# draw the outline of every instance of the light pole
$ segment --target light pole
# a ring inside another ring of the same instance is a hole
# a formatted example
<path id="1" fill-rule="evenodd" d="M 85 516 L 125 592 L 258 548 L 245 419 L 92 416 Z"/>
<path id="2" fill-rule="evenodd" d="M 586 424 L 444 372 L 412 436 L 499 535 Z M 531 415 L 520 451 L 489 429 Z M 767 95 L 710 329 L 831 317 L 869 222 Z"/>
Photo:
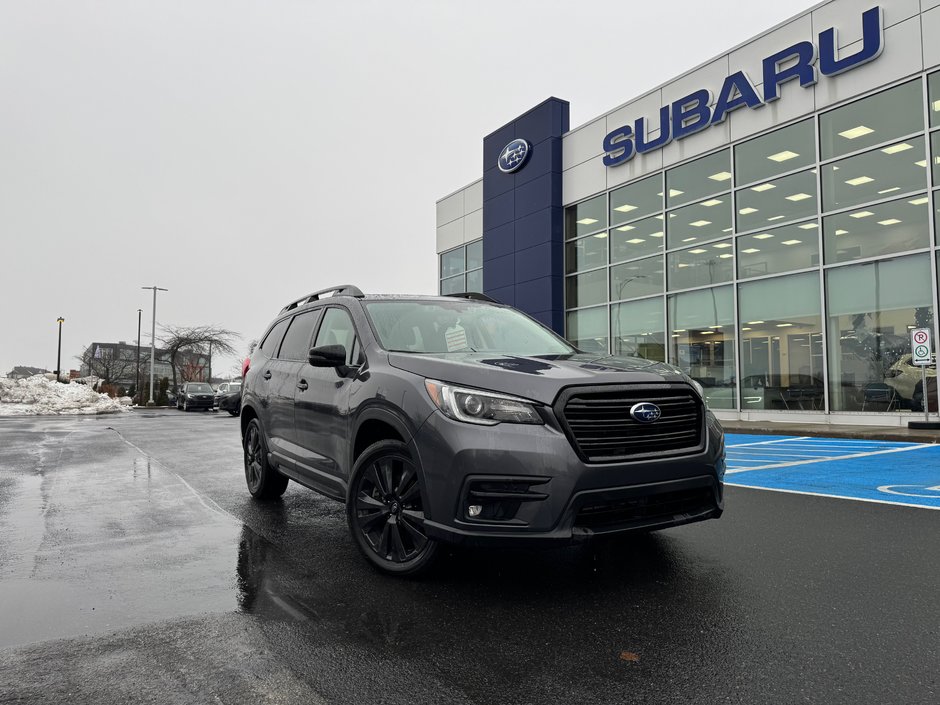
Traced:
<path id="1" fill-rule="evenodd" d="M 61 316 L 57 318 L 58 328 L 58 349 L 57 354 L 56 377 L 57 382 L 61 382 L 61 350 L 62 328 L 62 324 L 64 323 L 65 319 Z"/>
<path id="2" fill-rule="evenodd" d="M 150 382 L 149 399 L 146 406 L 151 407 L 155 406 L 154 395 L 154 376 L 155 354 L 155 327 L 156 305 L 156 299 L 157 291 L 168 291 L 168 289 L 162 288 L 155 286 L 148 287 L 144 286 L 142 289 L 153 290 L 152 336 L 151 343 L 150 378 Z"/>
<path id="3" fill-rule="evenodd" d="M 140 381 L 140 341 L 141 329 L 142 309 L 138 308 L 138 330 L 136 350 L 136 372 L 135 395 L 138 399 L 138 405 L 141 398 Z"/>

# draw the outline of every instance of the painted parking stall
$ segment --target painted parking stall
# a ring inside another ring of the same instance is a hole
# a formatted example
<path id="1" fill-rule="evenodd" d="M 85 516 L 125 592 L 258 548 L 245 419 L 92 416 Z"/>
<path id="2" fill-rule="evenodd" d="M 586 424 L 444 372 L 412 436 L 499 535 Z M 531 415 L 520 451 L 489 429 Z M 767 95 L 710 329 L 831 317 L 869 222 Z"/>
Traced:
<path id="1" fill-rule="evenodd" d="M 940 510 L 940 446 L 932 444 L 816 437 L 726 434 L 727 456 L 726 485 L 912 506 Z"/>

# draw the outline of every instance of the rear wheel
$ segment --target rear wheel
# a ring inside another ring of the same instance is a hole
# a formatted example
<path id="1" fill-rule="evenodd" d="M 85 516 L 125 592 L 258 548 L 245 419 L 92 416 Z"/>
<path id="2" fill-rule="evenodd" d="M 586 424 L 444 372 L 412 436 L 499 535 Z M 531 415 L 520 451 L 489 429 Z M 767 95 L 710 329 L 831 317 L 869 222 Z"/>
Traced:
<path id="1" fill-rule="evenodd" d="M 244 464 L 246 481 L 250 494 L 257 499 L 275 499 L 281 497 L 286 490 L 289 479 L 275 470 L 268 461 L 266 444 L 260 423 L 257 419 L 252 419 L 249 423 L 243 439 L 244 453 Z"/>
<path id="2" fill-rule="evenodd" d="M 362 453 L 354 466 L 347 505 L 347 517 L 351 533 L 359 549 L 371 564 L 383 572 L 400 575 L 413 575 L 429 568 L 436 556 L 439 544 L 426 534 L 424 504 L 417 467 L 403 442 L 387 440 L 373 444 Z"/>

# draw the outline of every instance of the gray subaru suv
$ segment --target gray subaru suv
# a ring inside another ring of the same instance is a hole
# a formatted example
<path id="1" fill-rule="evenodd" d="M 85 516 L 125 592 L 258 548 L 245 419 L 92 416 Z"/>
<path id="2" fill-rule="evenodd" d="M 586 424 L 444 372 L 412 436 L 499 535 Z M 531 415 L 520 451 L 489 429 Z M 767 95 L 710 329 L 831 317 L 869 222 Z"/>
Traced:
<path id="1" fill-rule="evenodd" d="M 357 547 L 374 567 L 393 574 L 412 574 L 429 567 L 442 543 L 531 546 L 631 531 L 649 531 L 721 516 L 723 508 L 724 444 L 720 424 L 706 407 L 700 386 L 673 366 L 643 359 L 584 353 L 523 313 L 478 294 L 438 297 L 364 295 L 357 287 L 347 285 L 316 292 L 286 305 L 269 326 L 253 354 L 243 388 L 241 425 L 248 492 L 260 501 L 280 498 L 291 480 L 345 504 L 349 527 Z"/>

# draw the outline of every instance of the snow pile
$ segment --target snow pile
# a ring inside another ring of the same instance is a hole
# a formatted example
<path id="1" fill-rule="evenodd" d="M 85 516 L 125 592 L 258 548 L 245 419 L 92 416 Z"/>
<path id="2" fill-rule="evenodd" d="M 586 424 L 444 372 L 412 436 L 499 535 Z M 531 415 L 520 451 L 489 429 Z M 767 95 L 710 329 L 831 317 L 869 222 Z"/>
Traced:
<path id="1" fill-rule="evenodd" d="M 88 414 L 111 413 L 129 410 L 132 402 L 128 396 L 113 400 L 105 394 L 99 394 L 90 387 L 83 384 L 64 384 L 49 380 L 42 375 L 36 375 L 28 378 L 16 380 L 0 377 L 0 416 L 38 415 L 43 414 Z"/>

